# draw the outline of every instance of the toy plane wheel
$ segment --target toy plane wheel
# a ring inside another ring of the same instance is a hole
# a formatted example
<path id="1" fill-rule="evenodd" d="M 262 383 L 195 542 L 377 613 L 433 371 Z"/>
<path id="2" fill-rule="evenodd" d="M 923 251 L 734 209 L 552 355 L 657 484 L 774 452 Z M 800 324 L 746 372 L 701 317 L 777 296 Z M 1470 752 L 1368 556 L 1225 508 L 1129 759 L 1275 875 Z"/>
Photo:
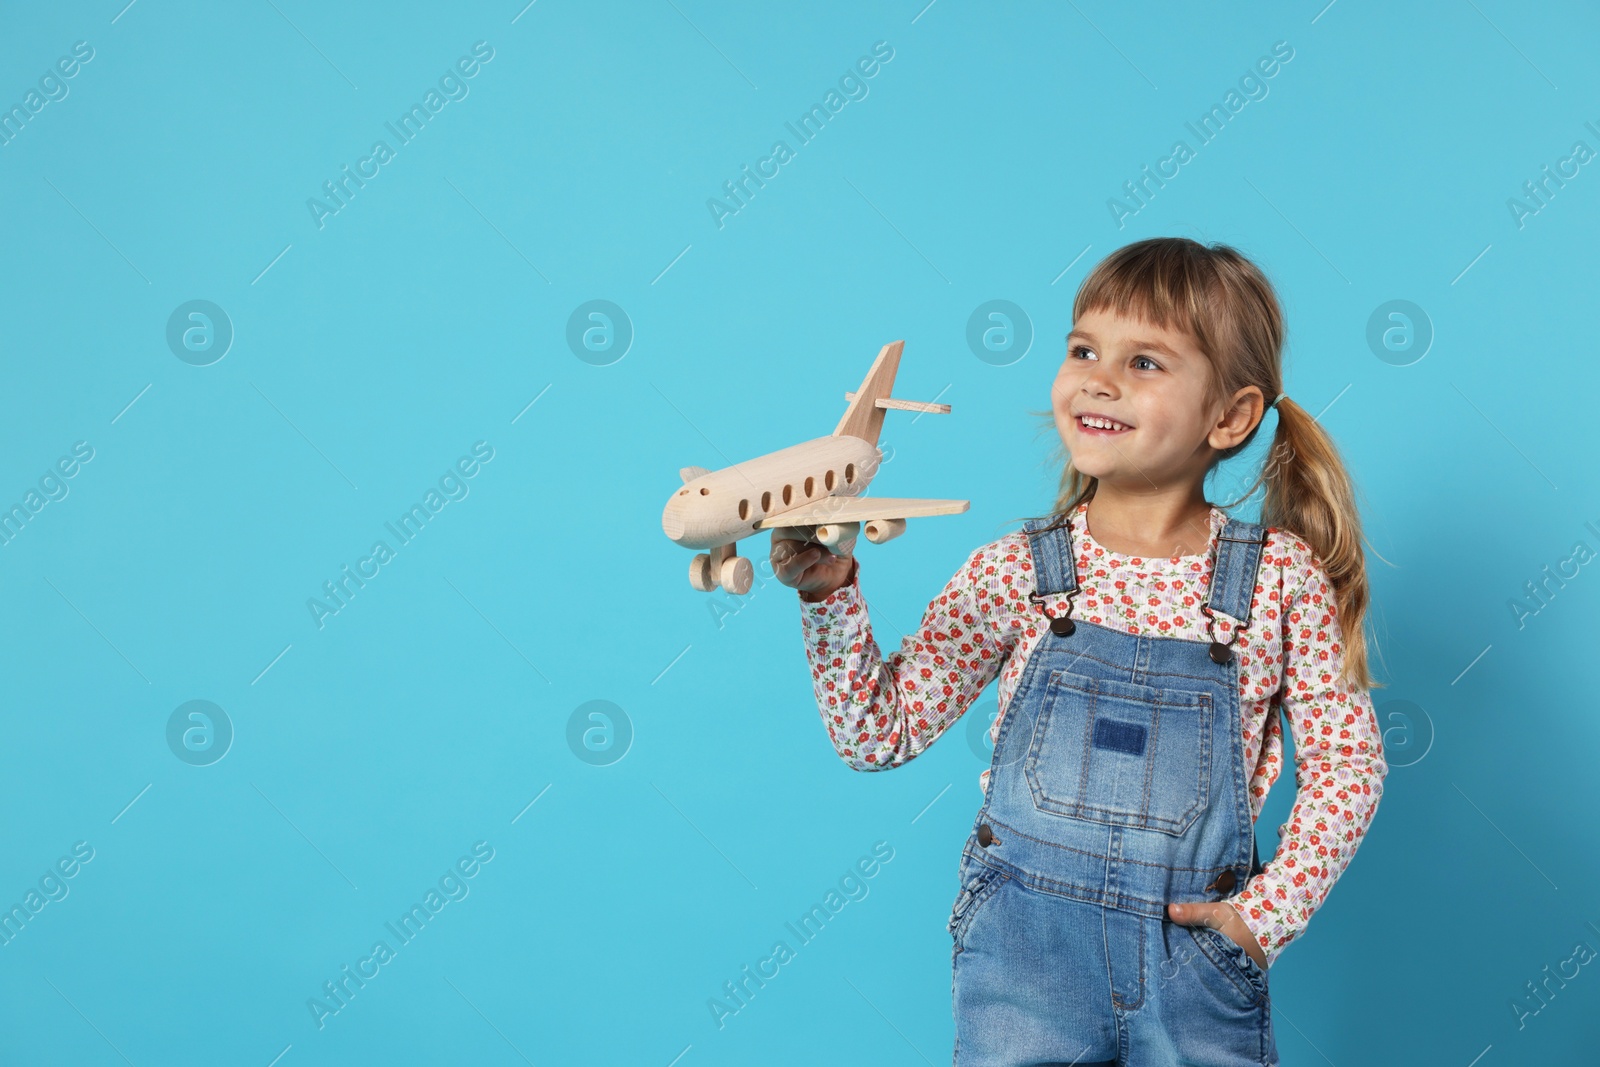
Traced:
<path id="1" fill-rule="evenodd" d="M 715 589 L 717 584 L 711 570 L 709 553 L 699 553 L 692 558 L 689 573 L 689 580 L 692 587 L 699 591 L 709 592 Z"/>
<path id="2" fill-rule="evenodd" d="M 723 561 L 719 571 L 720 586 L 726 591 L 735 595 L 743 595 L 749 591 L 753 582 L 753 565 L 747 557 L 733 556 Z"/>

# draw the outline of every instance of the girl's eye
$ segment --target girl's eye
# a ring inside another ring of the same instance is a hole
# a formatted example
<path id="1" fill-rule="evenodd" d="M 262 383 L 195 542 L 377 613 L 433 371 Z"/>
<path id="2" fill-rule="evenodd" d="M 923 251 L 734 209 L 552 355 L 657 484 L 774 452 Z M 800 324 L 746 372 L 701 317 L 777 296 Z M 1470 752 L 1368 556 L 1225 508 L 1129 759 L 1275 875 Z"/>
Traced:
<path id="1" fill-rule="evenodd" d="M 1089 347 L 1083 345 L 1069 346 L 1068 353 L 1069 359 L 1091 359 L 1098 360 L 1098 355 Z M 1144 370 L 1160 370 L 1161 366 L 1149 356 L 1139 355 L 1132 358 L 1135 369 Z"/>

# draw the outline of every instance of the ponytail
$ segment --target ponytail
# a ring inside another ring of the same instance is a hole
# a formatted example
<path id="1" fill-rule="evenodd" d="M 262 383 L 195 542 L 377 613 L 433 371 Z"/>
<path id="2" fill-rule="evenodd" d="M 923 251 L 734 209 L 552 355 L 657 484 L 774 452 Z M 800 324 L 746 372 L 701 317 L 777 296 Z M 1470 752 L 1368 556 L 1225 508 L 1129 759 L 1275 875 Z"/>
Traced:
<path id="1" fill-rule="evenodd" d="M 1313 416 L 1286 396 L 1280 396 L 1275 406 L 1278 416 L 1277 429 L 1260 478 L 1266 487 L 1261 513 L 1261 524 L 1279 528 L 1301 539 L 1310 549 L 1334 588 L 1336 615 L 1344 642 L 1340 680 L 1364 690 L 1377 686 L 1370 673 L 1364 623 L 1369 603 L 1369 591 L 1363 551 L 1361 525 L 1352 482 L 1331 438 Z"/>

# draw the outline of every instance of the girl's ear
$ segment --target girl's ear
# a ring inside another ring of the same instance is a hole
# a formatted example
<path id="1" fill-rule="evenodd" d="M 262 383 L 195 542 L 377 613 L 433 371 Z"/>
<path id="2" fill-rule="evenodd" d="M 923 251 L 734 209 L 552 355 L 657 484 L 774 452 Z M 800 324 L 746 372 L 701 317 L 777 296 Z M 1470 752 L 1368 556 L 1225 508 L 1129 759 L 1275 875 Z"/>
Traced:
<path id="1" fill-rule="evenodd" d="M 1208 445 L 1220 452 L 1226 452 L 1238 446 L 1247 439 L 1260 423 L 1265 411 L 1264 395 L 1258 386 L 1242 387 L 1228 399 L 1220 417 L 1208 436 Z"/>

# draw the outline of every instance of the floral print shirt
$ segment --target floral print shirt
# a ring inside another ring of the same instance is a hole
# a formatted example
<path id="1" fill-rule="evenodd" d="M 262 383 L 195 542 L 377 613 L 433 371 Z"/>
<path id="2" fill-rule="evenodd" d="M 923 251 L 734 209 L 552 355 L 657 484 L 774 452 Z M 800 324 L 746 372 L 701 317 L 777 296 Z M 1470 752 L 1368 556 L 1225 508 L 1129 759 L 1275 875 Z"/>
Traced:
<path id="1" fill-rule="evenodd" d="M 1238 910 L 1270 962 L 1303 930 L 1357 849 L 1378 805 L 1387 766 L 1369 693 L 1338 681 L 1343 645 L 1332 585 L 1308 546 L 1288 531 L 1270 527 L 1258 576 L 1253 622 L 1233 644 L 1238 664 L 1242 737 L 1253 821 L 1283 766 L 1282 722 L 1287 721 L 1294 740 L 1296 796 L 1274 857 L 1227 902 Z M 1027 598 L 1036 588 L 1029 540 L 1021 529 L 975 550 L 928 608 L 917 631 L 885 658 L 874 638 L 857 568 L 850 582 L 815 604 L 801 600 L 802 629 L 819 709 L 837 754 L 855 770 L 889 769 L 913 759 L 953 724 L 997 675 L 999 712 L 989 733 L 993 742 L 1030 653 L 1049 624 L 1043 610 Z M 1160 559 L 1121 555 L 1099 545 L 1088 532 L 1086 503 L 1071 518 L 1080 590 L 1070 611 L 1074 618 L 1139 634 L 1210 641 L 1203 605 L 1209 584 L 1209 553 Z M 1066 597 L 1045 601 L 1050 617 L 1066 613 Z M 1228 517 L 1213 507 L 1210 526 L 1213 539 Z M 1219 613 L 1218 625 L 1225 634 L 1231 623 Z M 978 778 L 986 792 L 989 771 Z"/>

